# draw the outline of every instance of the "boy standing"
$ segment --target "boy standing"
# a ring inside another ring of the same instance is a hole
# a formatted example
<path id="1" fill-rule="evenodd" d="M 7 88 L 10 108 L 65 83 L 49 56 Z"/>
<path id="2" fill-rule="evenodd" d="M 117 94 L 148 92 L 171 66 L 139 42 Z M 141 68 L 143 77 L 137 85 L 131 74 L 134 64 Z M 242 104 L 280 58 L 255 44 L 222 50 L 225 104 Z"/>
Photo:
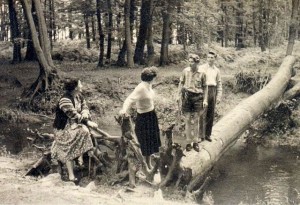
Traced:
<path id="1" fill-rule="evenodd" d="M 179 84 L 178 88 L 178 92 L 177 101 L 181 100 L 182 104 L 181 108 L 183 113 L 185 117 L 185 133 L 187 141 L 186 150 L 190 151 L 193 147 L 195 151 L 199 152 L 199 146 L 198 144 L 200 131 L 204 129 L 199 130 L 199 120 L 200 116 L 203 112 L 203 108 L 207 106 L 207 95 L 206 76 L 204 72 L 198 70 L 198 66 L 200 61 L 199 55 L 191 54 L 189 57 L 189 67 L 185 68 L 182 73 Z"/>

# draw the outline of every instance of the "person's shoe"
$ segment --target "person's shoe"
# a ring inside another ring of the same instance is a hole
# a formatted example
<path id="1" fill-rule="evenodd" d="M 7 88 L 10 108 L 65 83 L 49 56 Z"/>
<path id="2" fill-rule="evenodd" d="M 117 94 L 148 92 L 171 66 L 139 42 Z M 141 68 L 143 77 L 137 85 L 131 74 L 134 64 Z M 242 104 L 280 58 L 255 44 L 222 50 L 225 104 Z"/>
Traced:
<path id="1" fill-rule="evenodd" d="M 210 142 L 212 142 L 212 140 L 210 136 L 206 136 L 208 137 L 205 137 L 205 141 L 206 140 Z"/>
<path id="2" fill-rule="evenodd" d="M 186 150 L 187 152 L 191 151 L 193 147 L 192 146 L 191 144 L 187 144 L 186 146 Z"/>
<path id="3" fill-rule="evenodd" d="M 72 182 L 74 182 L 77 186 L 79 182 L 78 178 L 74 177 L 75 178 L 69 178 L 69 181 Z"/>
<path id="4" fill-rule="evenodd" d="M 197 142 L 194 142 L 193 145 L 193 149 L 197 152 L 201 151 L 200 150 L 199 146 Z"/>

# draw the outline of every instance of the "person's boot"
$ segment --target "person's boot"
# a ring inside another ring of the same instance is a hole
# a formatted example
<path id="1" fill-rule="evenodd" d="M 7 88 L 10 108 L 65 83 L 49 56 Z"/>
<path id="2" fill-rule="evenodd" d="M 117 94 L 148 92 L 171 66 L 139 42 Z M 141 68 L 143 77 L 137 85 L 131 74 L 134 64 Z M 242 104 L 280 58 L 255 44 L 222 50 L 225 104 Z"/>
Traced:
<path id="1" fill-rule="evenodd" d="M 210 142 L 212 142 L 212 140 L 210 136 L 206 136 L 205 139 L 206 140 Z"/>
<path id="2" fill-rule="evenodd" d="M 201 151 L 200 150 L 199 146 L 197 142 L 194 142 L 193 145 L 193 149 L 197 152 Z"/>

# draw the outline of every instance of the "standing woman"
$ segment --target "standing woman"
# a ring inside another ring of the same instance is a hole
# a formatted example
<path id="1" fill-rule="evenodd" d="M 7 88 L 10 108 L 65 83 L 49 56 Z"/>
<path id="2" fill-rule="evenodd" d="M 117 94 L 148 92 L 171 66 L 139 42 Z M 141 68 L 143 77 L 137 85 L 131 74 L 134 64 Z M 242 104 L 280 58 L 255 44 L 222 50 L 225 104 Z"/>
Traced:
<path id="1" fill-rule="evenodd" d="M 89 120 L 90 116 L 89 110 L 85 101 L 81 94 L 82 90 L 82 85 L 80 80 L 69 80 L 64 84 L 65 93 L 59 101 L 56 110 L 56 115 L 53 126 L 55 128 L 54 131 L 55 139 L 52 146 L 51 151 L 52 157 L 66 164 L 70 181 L 77 181 L 74 174 L 73 167 L 73 160 L 77 158 L 82 159 L 82 155 L 93 147 L 92 139 L 91 139 L 89 130 L 87 126 L 93 127 L 97 127 L 97 124 Z"/>
<path id="2" fill-rule="evenodd" d="M 124 102 L 123 107 L 120 111 L 120 115 L 128 114 L 129 110 L 135 102 L 137 110 L 137 116 L 135 126 L 135 131 L 141 150 L 142 154 L 145 158 L 148 168 L 152 169 L 150 158 L 153 153 L 159 152 L 159 147 L 161 146 L 160 133 L 159 129 L 157 116 L 154 107 L 154 98 L 155 94 L 152 88 L 153 83 L 155 78 L 156 78 L 158 69 L 155 67 L 149 67 L 142 70 L 141 77 L 142 82 L 140 82 L 131 94 L 127 98 Z"/>

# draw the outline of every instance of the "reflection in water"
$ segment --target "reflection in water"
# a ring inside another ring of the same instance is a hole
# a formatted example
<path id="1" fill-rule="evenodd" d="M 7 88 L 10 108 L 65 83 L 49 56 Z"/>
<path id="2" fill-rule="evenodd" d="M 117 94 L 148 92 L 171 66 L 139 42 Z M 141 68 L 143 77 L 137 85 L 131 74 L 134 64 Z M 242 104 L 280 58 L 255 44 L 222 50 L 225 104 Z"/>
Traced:
<path id="1" fill-rule="evenodd" d="M 223 156 L 215 167 L 216 172 L 220 175 L 207 187 L 207 191 L 211 191 L 215 205 L 254 204 L 265 204 L 269 205 L 286 204 L 300 204 L 300 196 L 299 192 L 300 188 L 300 162 L 297 156 L 300 156 L 300 151 L 289 148 L 267 148 L 256 146 L 246 146 L 238 143 L 229 151 Z"/>
<path id="2" fill-rule="evenodd" d="M 271 166 L 268 172 L 267 170 L 266 176 L 269 176 L 270 178 L 266 180 L 266 181 L 262 186 L 265 193 L 264 201 L 268 204 L 288 204 L 288 198 L 289 184 L 288 179 L 292 177 L 291 174 L 285 171 L 280 169 L 277 165 L 271 165 Z"/>

